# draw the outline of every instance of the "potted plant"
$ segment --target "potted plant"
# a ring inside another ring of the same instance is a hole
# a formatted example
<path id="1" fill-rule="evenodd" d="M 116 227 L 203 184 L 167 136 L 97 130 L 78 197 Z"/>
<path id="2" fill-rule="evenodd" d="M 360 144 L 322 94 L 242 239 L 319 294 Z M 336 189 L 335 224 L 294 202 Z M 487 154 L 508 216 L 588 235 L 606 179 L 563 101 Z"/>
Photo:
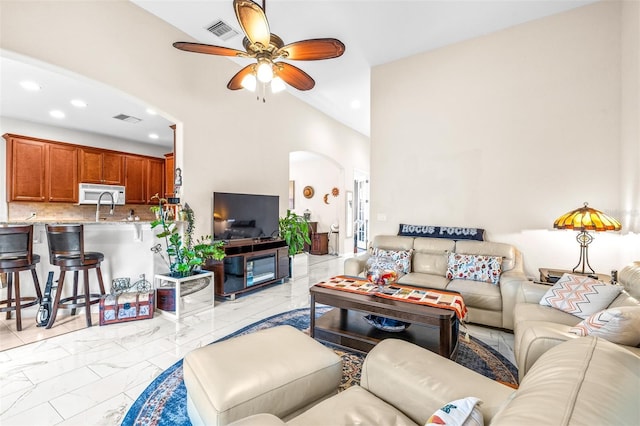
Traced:
<path id="1" fill-rule="evenodd" d="M 182 309 L 188 306 L 183 303 L 184 297 L 209 287 L 211 295 L 201 296 L 191 296 L 195 298 L 188 304 L 192 311 L 208 308 L 213 302 L 213 285 L 210 286 L 214 274 L 209 271 L 201 271 L 201 267 L 208 259 L 221 260 L 225 257 L 225 253 L 222 241 L 214 242 L 211 236 L 207 235 L 194 240 L 193 236 L 194 228 L 194 213 L 186 203 L 181 216 L 185 219 L 184 223 L 168 219 L 163 211 L 163 205 L 167 201 L 156 194 L 151 198 L 159 203 L 151 208 L 158 218 L 150 223 L 153 230 L 159 227 L 158 238 L 164 239 L 167 258 L 162 255 L 162 244 L 157 244 L 152 249 L 155 253 L 159 253 L 169 268 L 169 273 L 157 275 L 157 308 L 166 312 L 170 312 L 179 320 Z"/>
<path id="2" fill-rule="evenodd" d="M 307 220 L 302 216 L 295 214 L 291 210 L 287 210 L 286 216 L 279 218 L 279 234 L 282 239 L 284 239 L 288 246 L 289 262 L 289 277 L 293 276 L 293 261 L 294 257 L 299 258 L 297 255 L 302 254 L 305 244 L 311 244 L 311 240 L 309 234 L 309 225 Z M 302 256 L 306 259 L 306 256 Z"/>
<path id="3" fill-rule="evenodd" d="M 210 235 L 202 236 L 194 241 L 193 237 L 194 227 L 194 213 L 186 204 L 183 210 L 186 217 L 186 229 L 182 234 L 175 221 L 166 218 L 162 211 L 162 206 L 167 200 L 155 194 L 151 200 L 158 199 L 158 205 L 150 208 L 157 215 L 157 219 L 151 222 L 151 229 L 161 228 L 159 232 L 155 235 L 159 238 L 164 238 L 168 260 L 163 257 L 169 268 L 171 277 L 183 277 L 190 276 L 204 264 L 207 259 L 221 260 L 225 257 L 225 253 L 222 241 L 213 242 Z M 159 252 L 157 247 L 154 251 Z"/>

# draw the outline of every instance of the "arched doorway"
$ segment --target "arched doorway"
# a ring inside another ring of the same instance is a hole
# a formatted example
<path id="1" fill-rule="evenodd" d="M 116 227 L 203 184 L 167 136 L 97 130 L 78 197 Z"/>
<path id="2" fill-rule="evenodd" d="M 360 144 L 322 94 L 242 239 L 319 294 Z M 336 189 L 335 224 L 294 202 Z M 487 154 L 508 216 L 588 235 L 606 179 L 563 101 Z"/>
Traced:
<path id="1" fill-rule="evenodd" d="M 327 242 L 327 254 L 333 254 L 337 255 L 344 252 L 344 247 L 345 211 L 345 192 L 351 189 L 351 184 L 346 185 L 343 167 L 334 160 L 321 154 L 309 151 L 294 151 L 289 154 L 289 172 L 290 186 L 293 192 L 293 210 L 296 214 L 308 216 L 316 232 L 326 234 Z"/>

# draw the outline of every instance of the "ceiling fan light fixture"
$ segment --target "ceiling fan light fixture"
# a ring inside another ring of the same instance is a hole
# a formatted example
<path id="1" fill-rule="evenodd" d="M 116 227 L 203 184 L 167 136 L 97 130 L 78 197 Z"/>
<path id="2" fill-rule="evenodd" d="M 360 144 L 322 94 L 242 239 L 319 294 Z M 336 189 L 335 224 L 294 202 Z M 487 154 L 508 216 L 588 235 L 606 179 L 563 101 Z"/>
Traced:
<path id="1" fill-rule="evenodd" d="M 286 90 L 286 86 L 283 80 L 279 77 L 275 77 L 271 82 L 271 90 L 273 94 L 275 94 L 283 91 Z"/>
<path id="2" fill-rule="evenodd" d="M 274 76 L 273 68 L 271 62 L 267 60 L 259 60 L 256 72 L 257 76 L 257 79 L 261 82 L 266 84 L 272 81 Z"/>
<path id="3" fill-rule="evenodd" d="M 243 43 L 244 51 L 225 47 L 198 43 L 184 42 L 173 42 L 174 47 L 184 51 L 214 55 L 255 59 L 257 63 L 246 66 L 236 73 L 227 84 L 228 90 L 238 90 L 244 88 L 248 90 L 256 90 L 257 82 L 261 83 L 263 95 L 267 85 L 271 83 L 276 75 L 280 78 L 282 82 L 301 91 L 311 90 L 316 84 L 312 77 L 302 70 L 290 64 L 280 61 L 281 59 L 311 61 L 341 57 L 345 50 L 345 46 L 340 40 L 332 38 L 321 38 L 301 40 L 286 45 L 280 37 L 271 32 L 265 12 L 265 6 L 266 0 L 262 2 L 262 8 L 253 0 L 233 0 L 233 5 L 237 20 L 244 34 Z M 276 83 L 271 92 L 281 91 L 280 83 Z M 257 81 L 246 79 L 248 74 L 252 74 Z"/>
<path id="4" fill-rule="evenodd" d="M 245 89 L 252 92 L 255 92 L 257 86 L 257 82 L 256 77 L 252 72 L 251 74 L 247 74 L 242 80 L 241 82 L 241 86 Z"/>

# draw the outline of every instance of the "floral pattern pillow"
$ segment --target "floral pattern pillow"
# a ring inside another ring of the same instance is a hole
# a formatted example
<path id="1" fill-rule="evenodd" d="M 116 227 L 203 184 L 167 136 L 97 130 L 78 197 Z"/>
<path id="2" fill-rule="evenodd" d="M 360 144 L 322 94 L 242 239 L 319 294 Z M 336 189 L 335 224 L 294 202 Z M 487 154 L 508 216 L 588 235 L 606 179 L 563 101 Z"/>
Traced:
<path id="1" fill-rule="evenodd" d="M 393 268 L 394 265 L 390 265 L 392 269 L 394 269 L 405 274 L 411 272 L 411 266 L 412 250 L 389 250 L 377 248 L 373 248 L 371 255 L 380 258 L 391 258 L 397 267 Z"/>
<path id="2" fill-rule="evenodd" d="M 448 265 L 446 277 L 449 279 L 459 279 L 486 282 L 496 285 L 499 283 L 501 273 L 502 257 L 479 255 L 471 255 L 454 253 L 450 253 L 448 257 Z"/>

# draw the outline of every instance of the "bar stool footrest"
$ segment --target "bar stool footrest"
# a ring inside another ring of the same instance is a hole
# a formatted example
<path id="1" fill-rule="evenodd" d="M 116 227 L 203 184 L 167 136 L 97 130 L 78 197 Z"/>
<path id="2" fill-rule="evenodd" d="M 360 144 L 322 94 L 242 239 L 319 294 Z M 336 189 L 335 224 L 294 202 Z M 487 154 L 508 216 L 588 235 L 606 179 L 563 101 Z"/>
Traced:
<path id="1" fill-rule="evenodd" d="M 35 297 L 22 297 L 18 300 L 20 303 L 20 309 L 33 306 L 40 303 L 40 299 Z M 9 306 L 0 308 L 0 312 L 11 312 L 16 310 L 16 299 L 9 300 L 1 300 L 0 305 L 8 305 L 10 301 L 13 306 Z"/>
<path id="2" fill-rule="evenodd" d="M 79 295 L 76 297 L 70 297 L 62 298 L 59 303 L 58 308 L 67 309 L 72 309 L 86 306 L 85 299 L 85 295 Z M 97 304 L 104 295 L 98 294 L 89 294 L 89 305 Z M 76 300 L 79 302 L 73 303 L 70 302 Z"/>

